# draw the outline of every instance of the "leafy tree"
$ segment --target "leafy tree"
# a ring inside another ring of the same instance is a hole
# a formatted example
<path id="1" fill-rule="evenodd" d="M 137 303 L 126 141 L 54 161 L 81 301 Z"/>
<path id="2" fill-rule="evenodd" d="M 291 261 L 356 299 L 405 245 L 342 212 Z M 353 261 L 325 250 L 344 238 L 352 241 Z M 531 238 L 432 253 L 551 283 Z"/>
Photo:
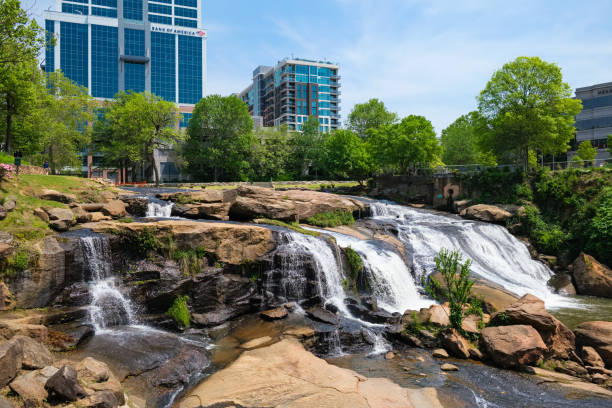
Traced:
<path id="1" fill-rule="evenodd" d="M 2 0 L 0 3 L 0 68 L 3 72 L 9 65 L 35 60 L 44 44 L 43 30 L 38 25 L 35 20 L 28 17 L 26 11 L 21 8 L 21 4 L 19 0 Z"/>
<path id="2" fill-rule="evenodd" d="M 481 148 L 480 135 L 487 130 L 482 125 L 482 118 L 478 112 L 470 112 L 469 114 L 461 116 L 454 122 L 441 132 L 441 143 L 443 150 L 442 160 L 445 164 L 452 165 L 478 164 L 491 165 L 496 164 L 494 155 L 490 152 L 483 152 Z"/>
<path id="3" fill-rule="evenodd" d="M 180 117 L 176 105 L 148 92 L 140 93 L 129 93 L 119 92 L 115 99 L 106 105 L 104 121 L 97 129 L 97 135 L 104 135 L 109 138 L 103 145 L 106 152 L 117 159 L 146 160 L 152 165 L 155 184 L 159 186 L 160 178 L 154 153 L 156 149 L 167 148 L 184 140 L 183 133 L 176 130 L 176 124 Z"/>
<path id="4" fill-rule="evenodd" d="M 324 151 L 324 167 L 331 176 L 335 178 L 357 180 L 362 186 L 364 180 L 371 174 L 373 167 L 371 158 L 366 143 L 350 130 L 339 129 L 332 133 L 325 139 L 323 147 Z"/>
<path id="5" fill-rule="evenodd" d="M 584 140 L 586 141 L 581 142 L 576 152 L 576 154 L 581 160 L 586 161 L 590 161 L 595 159 L 597 153 L 597 149 L 593 146 L 589 140 Z"/>
<path id="6" fill-rule="evenodd" d="M 322 158 L 323 152 L 322 148 L 323 142 L 323 137 L 319 130 L 320 124 L 317 116 L 309 116 L 307 120 L 303 125 L 302 132 L 297 132 L 294 136 L 293 140 L 295 152 L 294 157 L 294 168 L 298 176 L 309 176 L 313 170 L 317 175 L 322 166 Z"/>
<path id="7" fill-rule="evenodd" d="M 187 171 L 196 179 L 212 179 L 217 182 L 220 177 L 234 180 L 246 178 L 249 170 L 249 151 L 253 143 L 253 122 L 249 114 L 247 106 L 236 96 L 225 97 L 218 95 L 211 95 L 199 101 L 196 105 L 187 130 L 188 138 L 183 150 L 183 155 L 186 161 Z"/>
<path id="8" fill-rule="evenodd" d="M 436 267 L 442 276 L 443 284 L 434 278 L 427 279 L 423 276 L 423 285 L 427 292 L 435 299 L 439 301 L 446 298 L 450 305 L 450 321 L 452 326 L 463 333 L 462 323 L 464 315 L 464 310 L 469 304 L 471 297 L 471 289 L 476 281 L 470 279 L 470 272 L 471 260 L 466 260 L 463 264 L 461 255 L 456 251 L 450 251 L 442 248 L 435 259 Z"/>
<path id="9" fill-rule="evenodd" d="M 290 167 L 290 162 L 294 149 L 292 143 L 292 137 L 288 130 L 287 126 L 284 125 L 279 128 L 270 128 L 260 127 L 255 132 L 249 160 L 250 164 L 250 179 L 263 181 L 268 180 L 288 180 L 292 178 L 292 173 Z"/>
<path id="10" fill-rule="evenodd" d="M 410 169 L 415 170 L 420 167 L 428 167 L 440 161 L 441 149 L 431 122 L 421 116 L 410 115 L 397 124 L 384 125 L 377 129 L 370 129 L 368 132 L 370 136 L 367 142 L 377 168 L 386 171 L 404 174 Z"/>
<path id="11" fill-rule="evenodd" d="M 509 154 L 517 162 L 528 168 L 529 151 L 536 151 L 545 154 L 566 152 L 569 147 L 568 142 L 575 136 L 574 117 L 581 109 L 581 102 L 571 98 L 571 88 L 563 80 L 560 68 L 556 64 L 546 62 L 537 57 L 520 57 L 506 64 L 494 74 L 478 97 L 480 114 L 485 118 L 490 129 L 486 145 L 494 151 L 499 158 Z"/>
<path id="12" fill-rule="evenodd" d="M 347 127 L 364 140 L 368 138 L 368 129 L 377 129 L 382 126 L 392 124 L 397 121 L 397 115 L 387 110 L 383 102 L 376 99 L 370 99 L 368 102 L 355 105 L 352 111 L 349 115 L 347 123 Z"/>
<path id="13" fill-rule="evenodd" d="M 589 240 L 587 244 L 587 249 L 592 250 L 600 261 L 608 265 L 612 264 L 612 187 L 606 187 L 602 192 L 601 196 L 598 200 L 596 213 L 591 224 L 589 234 Z"/>

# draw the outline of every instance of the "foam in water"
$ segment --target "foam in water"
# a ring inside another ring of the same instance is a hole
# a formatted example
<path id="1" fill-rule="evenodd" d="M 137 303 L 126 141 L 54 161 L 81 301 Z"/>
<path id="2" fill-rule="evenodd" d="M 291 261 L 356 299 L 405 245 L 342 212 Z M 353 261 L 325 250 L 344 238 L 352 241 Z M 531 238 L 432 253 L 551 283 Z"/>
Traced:
<path id="1" fill-rule="evenodd" d="M 282 275 L 281 282 L 286 295 L 296 298 L 303 292 L 307 282 L 304 273 L 303 257 L 299 254 L 310 254 L 315 264 L 319 294 L 326 304 L 330 303 L 337 307 L 344 315 L 349 316 L 348 311 L 344 303 L 345 295 L 342 283 L 342 274 L 331 247 L 325 240 L 315 237 L 291 231 L 287 232 L 279 232 L 280 249 L 282 254 L 281 263 L 281 269 Z"/>
<path id="2" fill-rule="evenodd" d="M 157 201 L 153 201 L 149 200 L 147 206 L 146 217 L 157 218 L 171 218 L 172 209 L 174 204 L 173 202 Z"/>
<path id="3" fill-rule="evenodd" d="M 435 269 L 435 258 L 441 249 L 458 250 L 464 258 L 473 260 L 471 268 L 475 274 L 520 296 L 530 293 L 540 298 L 546 302 L 547 307 L 558 307 L 573 304 L 571 300 L 553 293 L 547 284 L 553 273 L 547 266 L 532 259 L 528 249 L 525 244 L 513 236 L 504 228 L 500 226 L 481 222 L 464 220 L 383 202 L 371 202 L 372 217 L 394 223 L 399 231 L 398 237 L 406 246 L 414 272 L 418 275 L 428 274 Z"/>
<path id="4" fill-rule="evenodd" d="M 119 290 L 116 285 L 115 279 L 111 276 L 110 259 L 110 249 L 108 244 L 108 240 L 104 237 L 87 236 L 81 238 L 82 247 L 91 276 L 89 286 L 89 291 L 92 299 L 89 310 L 90 321 L 97 333 L 109 327 L 113 326 L 131 324 L 136 321 L 131 303 Z"/>
<path id="5" fill-rule="evenodd" d="M 413 277 L 399 254 L 392 250 L 380 246 L 371 241 L 362 240 L 345 234 L 324 230 L 316 230 L 318 231 L 333 236 L 340 247 L 350 247 L 360 255 L 364 266 L 373 295 L 376 299 L 379 306 L 391 312 L 404 313 L 407 309 L 418 310 L 423 307 L 427 307 L 434 303 L 433 301 L 422 297 L 419 293 Z"/>

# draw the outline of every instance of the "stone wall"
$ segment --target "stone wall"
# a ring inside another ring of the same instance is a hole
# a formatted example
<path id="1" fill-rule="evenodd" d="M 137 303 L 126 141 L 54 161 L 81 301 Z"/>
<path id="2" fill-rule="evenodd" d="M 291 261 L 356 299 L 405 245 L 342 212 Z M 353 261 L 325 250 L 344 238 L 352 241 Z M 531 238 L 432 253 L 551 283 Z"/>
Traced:
<path id="1" fill-rule="evenodd" d="M 376 179 L 376 188 L 372 195 L 380 198 L 384 198 L 407 203 L 420 203 L 430 205 L 436 208 L 446 207 L 450 198 L 455 199 L 461 194 L 462 190 L 461 180 L 457 177 L 451 176 L 405 176 L 381 176 Z"/>
<path id="2" fill-rule="evenodd" d="M 19 170 L 20 174 L 35 175 L 41 175 L 45 174 L 45 172 L 43 168 L 38 166 L 25 165 L 21 165 Z"/>

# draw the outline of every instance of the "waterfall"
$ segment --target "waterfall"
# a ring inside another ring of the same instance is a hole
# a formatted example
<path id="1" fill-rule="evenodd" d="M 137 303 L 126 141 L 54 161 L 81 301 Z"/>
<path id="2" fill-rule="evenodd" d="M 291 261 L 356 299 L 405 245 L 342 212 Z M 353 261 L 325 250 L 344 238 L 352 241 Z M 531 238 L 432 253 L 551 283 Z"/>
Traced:
<path id="1" fill-rule="evenodd" d="M 319 295 L 325 304 L 331 304 L 335 306 L 345 315 L 350 315 L 344 303 L 345 295 L 342 283 L 342 273 L 331 247 L 324 239 L 291 231 L 279 232 L 279 245 L 277 251 L 280 257 L 281 289 L 281 295 L 299 300 L 305 291 L 307 284 L 307 278 L 304 273 L 305 268 L 304 255 L 308 255 L 312 260 L 314 264 Z"/>
<path id="2" fill-rule="evenodd" d="M 116 285 L 115 278 L 111 276 L 111 267 L 110 263 L 111 255 L 107 237 L 101 236 L 88 236 L 80 238 L 85 260 L 90 273 L 89 284 L 89 290 L 91 297 L 89 312 L 90 321 L 97 333 L 107 328 L 113 326 L 131 324 L 135 322 L 135 318 L 131 303 L 120 291 Z"/>
<path id="3" fill-rule="evenodd" d="M 338 245 L 342 247 L 350 247 L 360 255 L 373 295 L 376 299 L 379 306 L 388 311 L 403 313 L 409 309 L 418 310 L 423 307 L 427 307 L 434 303 L 432 300 L 424 298 L 420 295 L 413 277 L 401 257 L 397 252 L 383 247 L 371 241 L 362 240 L 348 235 L 326 230 L 316 230 L 335 238 Z"/>
<path id="4" fill-rule="evenodd" d="M 156 201 L 152 201 L 150 197 L 147 206 L 146 217 L 165 218 L 171 218 L 172 210 L 174 203 L 172 202 L 168 202 L 160 200 Z"/>
<path id="5" fill-rule="evenodd" d="M 406 247 L 411 265 L 416 275 L 430 274 L 435 268 L 435 257 L 442 248 L 459 251 L 465 259 L 471 259 L 473 273 L 520 296 L 530 293 L 544 300 L 549 308 L 572 303 L 566 298 L 553 293 L 547 284 L 553 273 L 547 266 L 540 262 L 533 260 L 526 245 L 501 226 L 482 222 L 470 221 L 389 203 L 373 201 L 371 205 L 373 219 L 394 223 L 399 232 L 398 237 Z"/>

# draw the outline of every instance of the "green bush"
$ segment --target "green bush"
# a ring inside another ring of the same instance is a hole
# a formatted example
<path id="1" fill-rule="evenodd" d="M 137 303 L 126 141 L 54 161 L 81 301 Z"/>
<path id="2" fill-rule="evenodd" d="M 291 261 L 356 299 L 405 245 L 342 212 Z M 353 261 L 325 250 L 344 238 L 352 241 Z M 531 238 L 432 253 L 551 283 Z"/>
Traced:
<path id="1" fill-rule="evenodd" d="M 565 248 L 569 239 L 572 238 L 570 234 L 564 232 L 559 225 L 545 222 L 537 208 L 533 206 L 525 206 L 525 213 L 521 220 L 524 228 L 533 244 L 539 251 L 550 254 L 555 253 Z"/>
<path id="2" fill-rule="evenodd" d="M 188 298 L 187 296 L 177 296 L 172 305 L 166 313 L 166 315 L 170 316 L 180 327 L 189 328 L 190 324 L 191 315 L 188 308 L 187 304 Z"/>
<path id="3" fill-rule="evenodd" d="M 157 231 L 155 227 L 146 227 L 142 230 L 137 232 L 131 231 L 126 231 L 120 233 L 125 243 L 140 255 L 145 256 L 149 255 L 149 253 L 159 250 L 161 246 L 157 238 Z"/>
<path id="4" fill-rule="evenodd" d="M 355 221 L 351 212 L 343 210 L 338 210 L 331 212 L 325 212 L 317 214 L 312 217 L 306 219 L 305 222 L 308 224 L 321 227 L 335 227 L 343 225 L 352 225 Z"/>
<path id="5" fill-rule="evenodd" d="M 28 246 L 20 246 L 14 251 L 12 255 L 0 261 L 0 271 L 2 276 L 11 277 L 19 274 L 27 269 L 31 266 L 36 263 L 38 253 Z"/>
<path id="6" fill-rule="evenodd" d="M 207 253 L 204 247 L 199 247 L 196 249 L 182 250 L 178 249 L 173 251 L 172 258 L 178 263 L 181 270 L 186 276 L 191 276 L 199 274 L 202 270 L 202 264 L 201 260 L 207 256 Z"/>
<path id="7" fill-rule="evenodd" d="M 361 258 L 358 253 L 349 246 L 345 248 L 345 252 L 349 265 L 351 273 L 351 280 L 356 281 L 359 275 L 363 270 L 363 263 Z"/>
<path id="8" fill-rule="evenodd" d="M 593 252 L 594 256 L 600 261 L 608 265 L 612 265 L 612 187 L 607 187 L 602 193 L 600 198 L 597 203 L 597 209 L 594 217 L 592 220 L 589 230 L 587 249 Z"/>

